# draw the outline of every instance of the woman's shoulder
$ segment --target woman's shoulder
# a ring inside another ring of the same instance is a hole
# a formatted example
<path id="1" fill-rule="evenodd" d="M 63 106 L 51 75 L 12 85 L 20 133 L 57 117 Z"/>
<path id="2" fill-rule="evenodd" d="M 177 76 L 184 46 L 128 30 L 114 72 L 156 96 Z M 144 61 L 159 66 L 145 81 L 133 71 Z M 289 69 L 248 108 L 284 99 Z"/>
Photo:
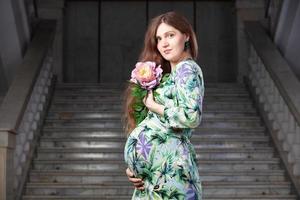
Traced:
<path id="1" fill-rule="evenodd" d="M 202 72 L 201 68 L 197 63 L 195 60 L 191 59 L 187 59 L 185 60 L 184 60 L 178 63 L 176 67 L 176 71 L 178 71 L 178 72 L 183 70 L 184 69 L 189 70 L 193 70 L 191 71 L 197 72 L 202 74 Z"/>

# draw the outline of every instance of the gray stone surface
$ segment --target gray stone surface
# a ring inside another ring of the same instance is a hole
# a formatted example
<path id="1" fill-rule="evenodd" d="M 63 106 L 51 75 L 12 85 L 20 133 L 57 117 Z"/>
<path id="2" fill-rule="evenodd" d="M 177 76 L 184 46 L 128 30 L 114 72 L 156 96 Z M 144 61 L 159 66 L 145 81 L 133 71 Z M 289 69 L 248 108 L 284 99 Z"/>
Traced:
<path id="1" fill-rule="evenodd" d="M 236 81 L 237 67 L 236 61 L 237 57 L 236 52 L 236 30 L 235 15 L 232 11 L 234 6 L 233 2 L 207 2 L 197 2 L 196 7 L 197 5 L 196 17 L 197 15 L 197 23 L 196 27 L 199 44 L 199 62 L 202 67 L 204 75 L 204 79 L 209 82 L 232 82 Z"/>
<path id="2" fill-rule="evenodd" d="M 1 96 L 5 96 L 6 92 L 7 92 L 8 86 L 6 77 L 5 72 L 4 70 L 2 60 L 0 55 L 0 99 L 1 97 Z M 1 106 L 1 102 L 0 104 Z"/>
<path id="3" fill-rule="evenodd" d="M 255 20 L 256 21 L 260 21 L 264 19 L 265 9 L 265 1 L 263 0 L 238 0 L 236 1 L 235 2 L 236 16 L 237 28 L 237 34 L 236 38 L 237 42 L 237 81 L 241 83 L 245 82 L 244 81 L 244 77 L 248 76 L 249 71 L 248 62 L 248 56 L 249 52 L 248 51 L 249 47 L 245 33 L 244 25 L 244 21 L 247 20 L 251 21 Z"/>
<path id="4" fill-rule="evenodd" d="M 146 1 L 130 1 L 126 2 L 120 1 L 103 1 L 101 5 L 101 37 L 100 72 L 100 82 L 119 83 L 129 79 L 130 77 L 130 73 L 138 59 L 143 43 L 146 26 L 146 14 L 145 16 L 146 5 Z"/>
<path id="5" fill-rule="evenodd" d="M 300 59 L 299 55 L 300 47 L 300 10 L 300 1 L 286 1 L 283 3 L 282 12 L 278 24 L 275 36 L 275 42 L 278 46 L 281 52 L 284 56 L 293 71 L 297 76 L 300 81 Z"/>
<path id="6" fill-rule="evenodd" d="M 18 34 L 18 29 L 16 19 L 14 14 L 17 10 L 15 11 L 13 7 L 13 2 L 9 0 L 1 0 L 0 3 L 0 31 L 1 35 L 0 40 L 1 48 L 0 48 L 2 64 L 3 64 L 3 70 L 5 74 L 8 85 L 10 85 L 13 79 L 17 66 L 21 63 L 22 59 L 22 51 L 23 47 Z"/>
<path id="7" fill-rule="evenodd" d="M 65 9 L 65 5 L 66 5 L 64 0 L 38 0 L 37 3 L 38 10 L 38 14 L 39 18 L 44 19 L 52 19 L 57 20 L 56 32 L 54 41 L 53 52 L 54 63 L 53 70 L 54 73 L 57 77 L 57 81 L 62 83 L 63 79 L 63 70 L 64 55 L 63 50 L 64 46 L 63 42 L 64 34 L 64 27 Z"/>
<path id="8" fill-rule="evenodd" d="M 142 47 L 147 22 L 146 21 L 157 15 L 168 11 L 175 10 L 184 14 L 193 25 L 196 20 L 195 27 L 199 43 L 200 50 L 198 62 L 202 67 L 204 72 L 205 80 L 209 82 L 214 81 L 214 82 L 221 81 L 231 82 L 236 80 L 237 69 L 236 62 L 236 19 L 233 10 L 234 2 L 204 2 L 164 1 L 149 1 L 148 3 L 141 1 L 101 1 L 100 32 L 100 83 L 119 83 L 129 79 L 131 70 L 132 70 L 137 60 Z M 94 36 L 98 34 L 96 27 L 98 26 L 97 16 L 87 22 L 72 16 L 67 21 L 70 25 L 65 37 L 71 46 L 66 48 L 65 52 L 68 56 L 65 62 L 67 63 L 66 77 L 79 77 L 74 79 L 73 82 L 94 82 L 97 73 L 98 63 L 95 63 L 97 49 L 93 46 L 98 43 Z M 93 12 L 96 16 L 97 2 L 78 2 L 70 1 L 67 5 L 83 5 L 77 7 L 77 12 L 86 15 L 88 9 L 88 4 L 94 4 L 94 8 Z M 80 39 L 83 31 L 88 35 L 89 40 Z M 72 10 L 72 6 L 67 7 L 67 14 L 71 8 Z M 66 78 L 67 82 L 72 82 L 71 79 Z M 89 74 L 89 79 L 83 77 Z M 84 60 L 86 63 L 82 64 Z"/>
<path id="9" fill-rule="evenodd" d="M 97 82 L 98 76 L 97 77 L 98 71 L 98 2 L 78 2 L 67 2 L 66 23 L 65 22 L 66 28 L 67 37 L 65 37 L 65 58 L 67 61 L 65 64 L 65 78 L 66 82 Z"/>
<path id="10" fill-rule="evenodd" d="M 149 8 L 148 13 L 148 18 L 151 19 L 151 18 L 166 12 L 171 11 L 176 11 L 182 14 L 188 19 L 190 23 L 194 26 L 194 10 L 193 2 L 191 1 L 173 1 L 167 0 L 169 1 L 149 1 L 148 8 Z"/>

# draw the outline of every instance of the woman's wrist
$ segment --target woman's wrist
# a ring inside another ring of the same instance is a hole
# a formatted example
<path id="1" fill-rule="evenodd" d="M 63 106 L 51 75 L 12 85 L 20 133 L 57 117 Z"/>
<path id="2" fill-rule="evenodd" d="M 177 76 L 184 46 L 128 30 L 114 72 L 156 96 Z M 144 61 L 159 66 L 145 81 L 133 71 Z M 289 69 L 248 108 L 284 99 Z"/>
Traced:
<path id="1" fill-rule="evenodd" d="M 165 106 L 162 105 L 154 101 L 149 105 L 148 109 L 151 110 L 151 111 L 156 113 L 162 116 L 163 116 Z"/>

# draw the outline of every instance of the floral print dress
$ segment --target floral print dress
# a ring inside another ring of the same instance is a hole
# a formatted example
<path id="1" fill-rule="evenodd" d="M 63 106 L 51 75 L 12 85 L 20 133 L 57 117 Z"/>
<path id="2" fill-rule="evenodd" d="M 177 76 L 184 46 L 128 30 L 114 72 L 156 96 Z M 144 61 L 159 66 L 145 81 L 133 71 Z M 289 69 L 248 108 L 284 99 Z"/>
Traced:
<path id="1" fill-rule="evenodd" d="M 155 97 L 155 101 L 165 106 L 164 112 L 163 116 L 149 111 L 146 118 L 131 132 L 126 141 L 124 152 L 125 161 L 135 176 L 143 179 L 145 190 L 141 191 L 135 188 L 132 199 L 137 200 L 169 200 L 173 199 L 186 200 L 202 200 L 202 190 L 194 148 L 190 141 L 192 130 L 200 124 L 202 113 L 202 102 L 204 94 L 204 85 L 202 72 L 199 66 L 191 59 L 178 63 L 167 79 L 158 86 L 154 91 L 156 93 Z"/>

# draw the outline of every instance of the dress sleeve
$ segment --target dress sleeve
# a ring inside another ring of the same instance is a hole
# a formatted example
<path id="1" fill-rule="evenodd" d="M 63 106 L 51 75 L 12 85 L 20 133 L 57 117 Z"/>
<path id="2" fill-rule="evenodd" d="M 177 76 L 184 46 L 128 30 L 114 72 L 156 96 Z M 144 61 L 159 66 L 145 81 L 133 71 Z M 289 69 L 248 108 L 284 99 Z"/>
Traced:
<path id="1" fill-rule="evenodd" d="M 177 67 L 175 77 L 174 76 L 176 93 L 175 99 L 174 106 L 165 106 L 163 118 L 164 116 L 165 121 L 169 127 L 178 128 L 196 128 L 200 123 L 202 116 L 202 104 L 204 92 L 204 86 L 202 73 L 200 67 L 191 65 L 190 63 L 184 63 Z"/>

